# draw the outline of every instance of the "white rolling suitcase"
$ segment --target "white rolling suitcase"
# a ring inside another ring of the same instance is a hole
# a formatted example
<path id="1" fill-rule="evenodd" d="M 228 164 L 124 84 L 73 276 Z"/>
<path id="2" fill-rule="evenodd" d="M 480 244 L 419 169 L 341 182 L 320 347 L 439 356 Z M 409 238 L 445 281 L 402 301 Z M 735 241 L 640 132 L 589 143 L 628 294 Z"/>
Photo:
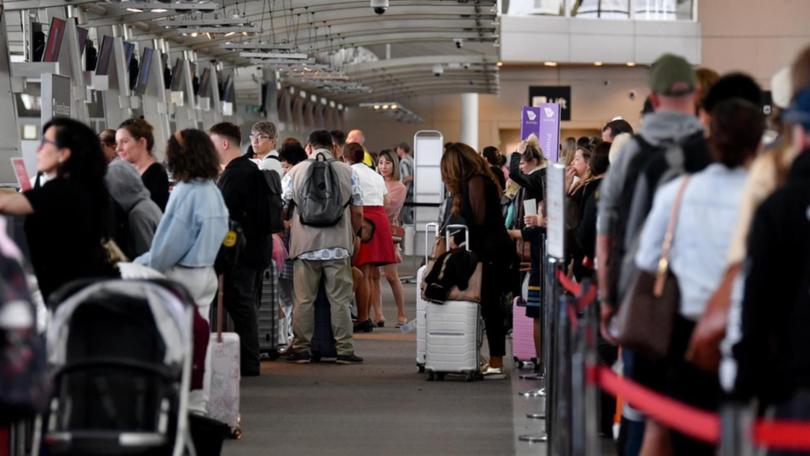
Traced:
<path id="1" fill-rule="evenodd" d="M 217 305 L 217 331 L 209 341 L 210 365 L 211 369 L 210 378 L 210 392 L 208 406 L 208 414 L 211 418 L 227 424 L 235 436 L 242 434 L 239 426 L 240 370 L 240 340 L 238 334 L 233 332 L 222 333 L 223 313 L 223 279 L 220 275 Z"/>
<path id="2" fill-rule="evenodd" d="M 482 378 L 480 367 L 480 349 L 482 344 L 484 327 L 479 302 L 447 300 L 442 304 L 426 303 L 426 357 L 425 368 L 427 380 L 444 379 L 445 374 L 463 374 L 467 382 Z M 465 229 L 466 245 L 469 249 L 469 232 L 464 225 L 450 225 L 446 228 L 447 245 L 450 246 L 450 230 L 455 229 Z"/>
<path id="3" fill-rule="evenodd" d="M 428 235 L 433 227 L 437 237 L 439 233 L 439 223 L 427 223 L 425 229 L 425 264 L 417 270 L 416 277 L 416 362 L 419 372 L 423 373 L 425 369 L 426 337 L 426 324 L 427 302 L 422 298 L 421 291 L 421 285 L 426 274 L 430 262 L 429 255 L 430 244 Z"/>

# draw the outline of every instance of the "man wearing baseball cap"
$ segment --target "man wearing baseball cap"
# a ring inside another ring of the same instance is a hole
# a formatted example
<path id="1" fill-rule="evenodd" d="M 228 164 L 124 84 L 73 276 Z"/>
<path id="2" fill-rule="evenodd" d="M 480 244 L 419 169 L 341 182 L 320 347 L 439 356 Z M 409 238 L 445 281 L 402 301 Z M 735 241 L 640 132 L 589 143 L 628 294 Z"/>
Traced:
<path id="1" fill-rule="evenodd" d="M 635 267 L 635 251 L 644 221 L 652 205 L 655 189 L 661 184 L 686 172 L 696 172 L 707 166 L 711 160 L 701 124 L 694 114 L 694 104 L 697 81 L 694 69 L 683 57 L 665 53 L 652 64 L 649 75 L 650 98 L 654 111 L 644 117 L 640 131 L 620 149 L 616 163 L 612 164 L 600 188 L 599 210 L 597 232 L 597 253 L 602 335 L 611 342 L 610 321 L 623 297 Z M 649 387 L 658 388 L 663 387 L 662 367 L 627 348 L 622 351 L 626 376 Z M 641 437 L 644 432 L 644 416 L 628 405 L 624 405 L 622 425 L 625 447 L 619 454 L 637 454 L 641 445 Z M 646 445 L 656 440 L 653 436 L 659 428 L 650 426 L 644 439 Z M 655 454 L 657 449 L 649 448 L 650 454 Z"/>

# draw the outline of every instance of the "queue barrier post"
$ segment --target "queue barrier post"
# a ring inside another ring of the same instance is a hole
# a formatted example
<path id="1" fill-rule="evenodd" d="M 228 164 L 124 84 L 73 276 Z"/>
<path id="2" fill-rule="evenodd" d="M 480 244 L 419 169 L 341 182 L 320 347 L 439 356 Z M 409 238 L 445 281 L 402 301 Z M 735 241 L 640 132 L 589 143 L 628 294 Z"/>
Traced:
<path id="1" fill-rule="evenodd" d="M 719 414 L 720 420 L 720 431 L 719 456 L 754 456 L 755 452 L 753 443 L 753 437 L 752 432 L 755 419 L 755 414 L 752 406 L 735 402 L 729 402 L 721 406 Z"/>
<path id="2" fill-rule="evenodd" d="M 571 358 L 572 380 L 572 438 L 573 454 L 588 456 L 598 456 L 601 451 L 599 444 L 598 429 L 598 419 L 600 415 L 599 389 L 597 384 L 588 378 L 590 374 L 588 367 L 598 365 L 598 307 L 593 303 L 584 303 L 586 306 L 576 324 L 576 329 L 573 333 L 572 342 L 573 352 Z M 588 290 L 595 285 L 591 283 L 583 283 L 581 296 L 587 295 Z"/>
<path id="3" fill-rule="evenodd" d="M 556 416 L 552 399 L 552 392 L 555 388 L 554 377 L 555 368 L 554 364 L 553 347 L 555 343 L 553 335 L 554 331 L 556 315 L 553 311 L 556 307 L 555 302 L 559 302 L 559 292 L 556 283 L 555 275 L 558 267 L 556 259 L 547 256 L 544 248 L 543 265 L 543 277 L 542 338 L 542 356 L 544 385 L 546 394 L 545 407 L 545 433 L 550 443 Z"/>
<path id="4" fill-rule="evenodd" d="M 572 454 L 572 437 L 571 432 L 572 418 L 571 397 L 572 393 L 571 358 L 571 338 L 572 334 L 569 316 L 569 309 L 575 305 L 575 299 L 569 295 L 561 295 L 554 310 L 556 314 L 554 332 L 555 350 L 553 368 L 554 386 L 551 392 L 553 408 L 555 409 L 555 426 L 552 430 L 551 439 L 552 454 L 562 456 L 568 456 Z"/>

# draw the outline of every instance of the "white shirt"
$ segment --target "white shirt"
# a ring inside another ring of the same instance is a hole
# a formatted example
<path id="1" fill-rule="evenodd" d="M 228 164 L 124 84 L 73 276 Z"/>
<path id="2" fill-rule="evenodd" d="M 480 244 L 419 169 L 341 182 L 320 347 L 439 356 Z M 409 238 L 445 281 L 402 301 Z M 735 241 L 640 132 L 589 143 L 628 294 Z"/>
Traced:
<path id="1" fill-rule="evenodd" d="M 281 166 L 281 162 L 278 157 L 280 156 L 276 150 L 272 150 L 262 158 L 250 158 L 261 170 L 269 170 L 276 171 L 280 178 L 284 176 L 283 170 Z"/>
<path id="2" fill-rule="evenodd" d="M 362 194 L 363 206 L 384 206 L 384 197 L 388 192 L 385 182 L 383 177 L 367 166 L 362 163 L 358 163 L 351 166 L 357 175 Z"/>

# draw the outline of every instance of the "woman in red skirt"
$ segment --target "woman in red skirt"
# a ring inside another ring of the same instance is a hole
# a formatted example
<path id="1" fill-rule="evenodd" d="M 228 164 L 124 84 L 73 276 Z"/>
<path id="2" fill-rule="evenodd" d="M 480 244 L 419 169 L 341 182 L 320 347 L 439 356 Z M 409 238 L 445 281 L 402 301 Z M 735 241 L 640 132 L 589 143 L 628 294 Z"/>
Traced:
<path id="1" fill-rule="evenodd" d="M 360 246 L 353 260 L 353 265 L 362 269 L 368 288 L 368 298 L 363 302 L 358 302 L 358 322 L 355 326 L 356 330 L 370 331 L 374 325 L 369 317 L 370 306 L 374 305 L 375 320 L 378 326 L 384 326 L 384 320 L 380 300 L 374 298 L 380 295 L 379 277 L 380 279 L 379 266 L 397 262 L 388 218 L 384 208 L 384 200 L 387 190 L 384 179 L 369 167 L 362 163 L 364 155 L 364 150 L 362 146 L 356 143 L 349 143 L 344 148 L 344 160 L 352 166 L 363 194 L 363 214 L 364 220 Z"/>

